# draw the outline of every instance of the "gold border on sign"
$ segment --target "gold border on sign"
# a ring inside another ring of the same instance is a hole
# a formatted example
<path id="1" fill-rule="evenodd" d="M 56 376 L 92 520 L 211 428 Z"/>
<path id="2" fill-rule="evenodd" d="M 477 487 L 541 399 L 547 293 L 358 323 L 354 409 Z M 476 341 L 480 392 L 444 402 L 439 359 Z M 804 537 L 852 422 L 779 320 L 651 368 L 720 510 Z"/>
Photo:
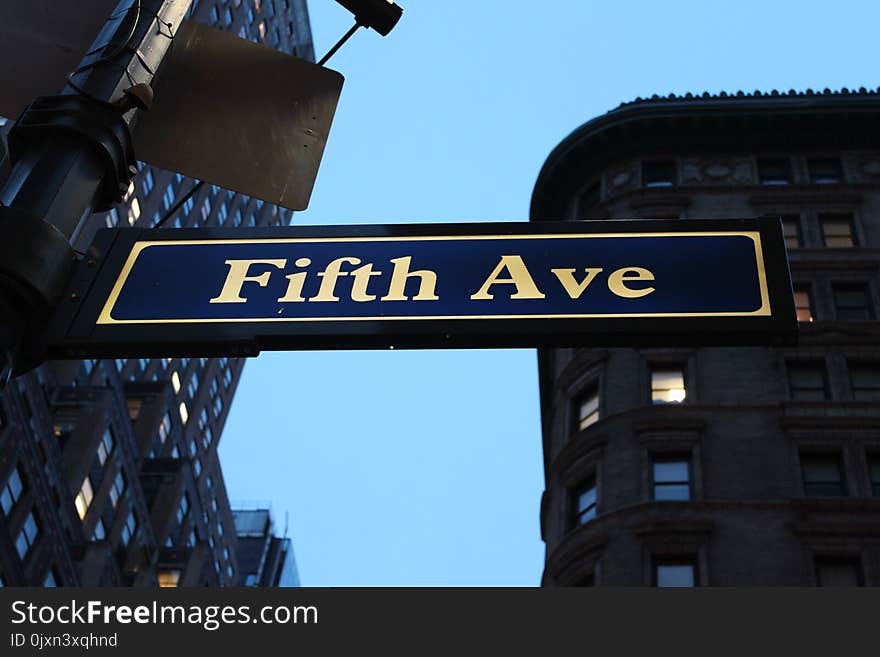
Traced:
<path id="1" fill-rule="evenodd" d="M 143 324 L 237 323 L 295 322 L 446 320 L 475 319 L 565 319 L 620 318 L 731 317 L 771 315 L 766 272 L 759 231 L 719 231 L 715 232 L 668 232 L 568 234 L 501 235 L 355 237 L 329 238 L 291 238 L 139 241 L 134 244 L 118 277 L 100 313 L 96 325 Z M 155 246 L 238 244 L 273 244 L 426 241 L 565 239 L 637 238 L 650 237 L 714 237 L 739 236 L 751 238 L 754 245 L 761 300 L 761 307 L 755 311 L 741 312 L 670 313 L 627 313 L 488 315 L 402 316 L 308 317 L 281 317 L 243 318 L 118 320 L 112 317 L 112 311 L 138 257 L 145 249 Z"/>

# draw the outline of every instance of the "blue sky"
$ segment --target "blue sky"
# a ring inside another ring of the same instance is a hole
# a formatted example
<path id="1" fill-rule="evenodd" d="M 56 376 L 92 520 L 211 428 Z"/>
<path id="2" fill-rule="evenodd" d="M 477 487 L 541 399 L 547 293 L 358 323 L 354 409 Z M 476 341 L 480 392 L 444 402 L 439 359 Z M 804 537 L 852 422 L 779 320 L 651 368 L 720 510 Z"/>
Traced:
<path id="1" fill-rule="evenodd" d="M 667 93 L 877 87 L 880 81 L 876 36 L 880 7 L 875 1 L 820 2 L 777 0 L 634 2 L 483 0 L 408 1 L 398 27 L 386 38 L 362 29 L 327 63 L 347 78 L 308 211 L 295 214 L 296 224 L 322 224 L 527 220 L 531 190 L 544 159 L 560 140 L 582 123 L 636 97 Z M 535 350 L 481 350 L 477 351 L 311 352 L 265 353 L 247 363 L 219 450 L 232 500 L 271 500 L 278 524 L 294 541 L 302 582 L 306 586 L 538 585 L 544 557 L 537 519 L 543 480 Z M 333 0 L 309 0 L 317 57 L 321 57 L 352 23 L 351 15 Z"/>

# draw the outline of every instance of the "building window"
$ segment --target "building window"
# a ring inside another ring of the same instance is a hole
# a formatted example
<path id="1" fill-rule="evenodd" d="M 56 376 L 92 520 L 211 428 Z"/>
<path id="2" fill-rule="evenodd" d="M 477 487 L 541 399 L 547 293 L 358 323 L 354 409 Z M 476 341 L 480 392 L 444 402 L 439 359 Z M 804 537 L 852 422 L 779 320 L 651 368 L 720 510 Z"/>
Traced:
<path id="1" fill-rule="evenodd" d="M 860 558 L 856 557 L 828 557 L 824 556 L 815 558 L 816 585 L 822 587 L 855 587 L 862 586 Z"/>
<path id="2" fill-rule="evenodd" d="M 874 315 L 869 296 L 867 284 L 834 284 L 833 293 L 836 316 L 839 321 L 859 321 L 872 320 Z"/>
<path id="3" fill-rule="evenodd" d="M 599 420 L 599 391 L 598 382 L 594 382 L 576 399 L 574 405 L 576 421 L 575 424 L 575 430 L 580 431 L 585 429 Z"/>
<path id="4" fill-rule="evenodd" d="M 810 289 L 808 286 L 795 286 L 794 291 L 794 297 L 797 319 L 800 322 L 812 322 L 814 319 Z"/>
<path id="5" fill-rule="evenodd" d="M 173 371 L 171 378 L 172 386 L 175 393 L 179 393 L 181 388 L 181 384 L 179 375 L 177 371 Z"/>
<path id="6" fill-rule="evenodd" d="M 159 434 L 160 440 L 163 444 L 167 438 L 170 434 L 173 426 L 170 412 L 166 411 L 163 417 L 159 426 Z"/>
<path id="7" fill-rule="evenodd" d="M 163 204 L 166 211 L 170 209 L 174 203 L 175 196 L 174 191 L 170 183 L 166 188 L 166 189 L 163 195 Z"/>
<path id="8" fill-rule="evenodd" d="M 75 499 L 75 506 L 80 519 L 84 519 L 93 499 L 93 490 L 90 478 L 87 474 Z"/>
<path id="9" fill-rule="evenodd" d="M 802 239 L 800 219 L 799 215 L 783 215 L 781 219 L 784 241 L 787 248 L 791 249 L 801 247 L 803 244 Z"/>
<path id="10" fill-rule="evenodd" d="M 107 427 L 99 444 L 97 450 L 97 457 L 99 462 L 102 467 L 105 465 L 107 459 L 112 452 L 114 447 L 114 438 L 111 429 Z"/>
<path id="11" fill-rule="evenodd" d="M 688 557 L 686 558 L 669 558 L 655 559 L 654 564 L 654 585 L 657 587 L 694 587 L 697 585 L 696 576 L 696 564 L 695 559 Z"/>
<path id="12" fill-rule="evenodd" d="M 131 201 L 128 216 L 128 221 L 130 225 L 133 225 L 139 217 L 141 212 L 139 202 L 136 197 L 131 199 Z"/>
<path id="13" fill-rule="evenodd" d="M 106 536 L 106 532 L 104 522 L 103 524 L 103 519 L 99 518 L 95 526 L 93 533 L 93 541 L 99 541 L 104 540 Z"/>
<path id="14" fill-rule="evenodd" d="M 158 572 L 158 586 L 161 588 L 173 588 L 178 586 L 181 574 L 181 571 L 177 570 L 166 570 Z"/>
<path id="15" fill-rule="evenodd" d="M 800 401 L 821 401 L 829 398 L 824 362 L 789 362 L 787 366 L 789 386 L 789 396 L 791 400 Z"/>
<path id="16" fill-rule="evenodd" d="M 822 230 L 824 246 L 834 248 L 843 248 L 856 246 L 856 242 L 853 227 L 853 218 L 851 214 L 821 214 L 819 219 Z"/>
<path id="17" fill-rule="evenodd" d="M 850 366 L 850 376 L 853 395 L 853 399 L 861 401 L 876 401 L 880 400 L 880 364 L 868 363 L 852 363 Z"/>
<path id="18" fill-rule="evenodd" d="M 123 526 L 121 533 L 121 541 L 123 546 L 127 547 L 132 537 L 135 533 L 137 529 L 137 521 L 132 510 L 130 511 Z"/>
<path id="19" fill-rule="evenodd" d="M 653 500 L 668 501 L 673 500 L 682 501 L 691 499 L 691 470 L 689 457 L 682 455 L 663 455 L 654 457 L 652 461 L 653 493 Z"/>
<path id="20" fill-rule="evenodd" d="M 597 486 L 595 474 L 584 481 L 584 483 L 574 491 L 574 520 L 573 525 L 576 527 L 582 525 L 596 517 L 597 513 Z"/>
<path id="21" fill-rule="evenodd" d="M 642 178 L 643 186 L 648 187 L 667 187 L 675 185 L 677 181 L 675 160 L 663 160 L 661 161 L 647 161 L 642 163 Z"/>
<path id="22" fill-rule="evenodd" d="M 113 508 L 116 508 L 118 501 L 122 496 L 124 494 L 126 485 L 125 478 L 122 472 L 120 471 L 115 478 L 112 486 L 109 492 L 110 501 Z"/>
<path id="23" fill-rule="evenodd" d="M 765 185 L 784 185 L 791 183 L 791 175 L 790 162 L 788 158 L 763 158 L 757 160 L 758 176 L 760 184 Z"/>
<path id="24" fill-rule="evenodd" d="M 194 399 L 198 392 L 199 386 L 199 380 L 197 372 L 194 371 L 191 376 L 188 383 L 187 388 L 187 393 L 190 399 Z"/>
<path id="25" fill-rule="evenodd" d="M 210 197 L 206 196 L 203 201 L 200 211 L 202 222 L 206 223 L 210 215 L 211 211 L 211 204 Z"/>
<path id="26" fill-rule="evenodd" d="M 179 412 L 181 420 L 184 425 L 187 423 L 189 417 L 187 407 L 185 402 L 180 402 L 179 407 Z"/>
<path id="27" fill-rule="evenodd" d="M 42 586 L 45 588 L 54 588 L 58 586 L 57 579 L 55 574 L 54 569 L 50 568 L 43 580 Z"/>
<path id="28" fill-rule="evenodd" d="M 846 496 L 846 486 L 841 463 L 840 453 L 815 453 L 813 454 L 801 454 L 801 464 L 804 492 L 807 497 L 841 497 Z"/>
<path id="29" fill-rule="evenodd" d="M 684 368 L 679 365 L 652 365 L 651 370 L 651 400 L 653 404 L 679 403 L 685 400 L 686 396 L 684 377 Z"/>
<path id="30" fill-rule="evenodd" d="M 142 404 L 142 400 L 143 399 L 139 398 L 130 397 L 126 399 L 126 406 L 129 418 L 132 422 L 136 421 L 139 414 Z"/>
<path id="31" fill-rule="evenodd" d="M 154 186 L 154 180 L 152 172 L 148 169 L 145 173 L 142 180 L 142 188 L 146 196 L 153 190 Z"/>
<path id="32" fill-rule="evenodd" d="M 22 496 L 24 491 L 24 487 L 18 467 L 16 467 L 11 472 L 0 494 L 0 502 L 4 515 L 8 516 L 15 505 Z"/>
<path id="33" fill-rule="evenodd" d="M 182 524 L 184 519 L 185 518 L 190 506 L 188 495 L 185 492 L 181 499 L 178 508 L 177 507 L 176 517 L 179 524 Z"/>
<path id="34" fill-rule="evenodd" d="M 833 184 L 842 182 L 842 172 L 839 158 L 808 158 L 807 165 L 811 182 L 817 184 Z"/>
<path id="35" fill-rule="evenodd" d="M 39 533 L 39 526 L 33 512 L 29 512 L 21 529 L 16 539 L 16 549 L 21 560 L 24 560 L 31 548 L 35 543 Z"/>

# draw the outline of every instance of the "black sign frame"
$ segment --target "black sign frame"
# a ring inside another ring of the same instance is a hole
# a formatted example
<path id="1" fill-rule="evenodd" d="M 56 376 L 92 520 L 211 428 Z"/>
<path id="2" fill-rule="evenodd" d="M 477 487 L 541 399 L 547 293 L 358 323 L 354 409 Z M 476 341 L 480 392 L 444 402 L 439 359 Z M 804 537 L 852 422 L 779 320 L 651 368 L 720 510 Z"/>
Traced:
<path id="1" fill-rule="evenodd" d="M 254 228 L 143 229 L 129 228 L 101 230 L 83 260 L 78 264 L 65 298 L 51 322 L 44 340 L 47 358 L 90 358 L 253 356 L 264 350 L 504 348 L 554 347 L 612 347 L 790 345 L 796 342 L 797 322 L 785 246 L 779 219 L 756 219 L 546 222 L 536 223 L 521 222 L 270 227 Z M 711 317 L 613 317 L 534 319 L 450 319 L 379 321 L 311 321 L 307 323 L 216 323 L 152 325 L 96 325 L 96 320 L 136 241 L 367 237 L 476 236 L 690 232 L 757 231 L 760 235 L 771 314 L 766 316 Z"/>

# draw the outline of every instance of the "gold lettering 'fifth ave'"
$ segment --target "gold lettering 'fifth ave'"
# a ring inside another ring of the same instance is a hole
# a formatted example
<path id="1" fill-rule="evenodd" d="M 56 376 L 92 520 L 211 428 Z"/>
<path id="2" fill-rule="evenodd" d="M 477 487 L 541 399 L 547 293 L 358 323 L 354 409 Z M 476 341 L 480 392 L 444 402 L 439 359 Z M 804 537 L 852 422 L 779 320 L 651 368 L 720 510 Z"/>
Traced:
<path id="1" fill-rule="evenodd" d="M 340 257 L 329 262 L 323 270 L 315 274 L 320 280 L 317 292 L 314 296 L 306 298 L 303 293 L 307 278 L 312 275 L 307 270 L 284 275 L 288 282 L 285 294 L 276 300 L 281 303 L 316 302 L 340 302 L 338 283 L 341 277 L 351 277 L 350 299 L 355 302 L 369 302 L 379 298 L 377 293 L 368 291 L 372 278 L 382 276 L 383 272 L 373 269 L 373 263 L 362 264 L 361 259 L 354 257 Z M 412 256 L 403 256 L 389 260 L 393 266 L 385 295 L 381 297 L 381 301 L 435 301 L 439 299 L 436 293 L 437 274 L 429 269 L 411 270 Z M 229 269 L 220 294 L 211 299 L 209 303 L 244 303 L 248 300 L 242 294 L 246 283 L 255 283 L 261 287 L 267 287 L 273 270 L 266 270 L 258 274 L 252 273 L 252 267 L 263 265 L 283 270 L 288 264 L 288 259 L 242 259 L 224 261 Z M 303 257 L 294 260 L 294 265 L 299 268 L 308 268 L 312 263 L 311 259 Z M 414 295 L 407 295 L 406 288 L 409 281 L 418 282 Z"/>

